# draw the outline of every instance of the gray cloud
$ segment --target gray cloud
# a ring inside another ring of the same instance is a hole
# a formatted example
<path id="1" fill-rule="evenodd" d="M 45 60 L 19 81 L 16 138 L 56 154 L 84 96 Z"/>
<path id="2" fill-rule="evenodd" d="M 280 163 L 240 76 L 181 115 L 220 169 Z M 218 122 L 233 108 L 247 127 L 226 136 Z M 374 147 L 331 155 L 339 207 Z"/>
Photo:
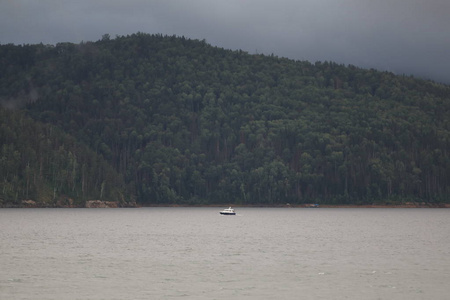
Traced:
<path id="1" fill-rule="evenodd" d="M 222 1 L 200 0 L 98 0 L 94 1 L 88 0 L 69 1 L 65 0 L 0 0 L 0 43 L 54 43 L 67 41 L 76 42 L 100 39 L 102 34 L 108 33 L 112 36 L 129 34 L 139 31 L 149 33 L 176 34 L 192 38 L 205 39 L 211 44 L 230 49 L 242 49 L 251 53 L 257 52 L 310 61 L 325 60 L 423 77 L 450 83 L 450 74 L 447 70 L 450 63 L 450 0 L 406 0 L 281 0 L 277 1 L 257 0 L 234 0 Z"/>

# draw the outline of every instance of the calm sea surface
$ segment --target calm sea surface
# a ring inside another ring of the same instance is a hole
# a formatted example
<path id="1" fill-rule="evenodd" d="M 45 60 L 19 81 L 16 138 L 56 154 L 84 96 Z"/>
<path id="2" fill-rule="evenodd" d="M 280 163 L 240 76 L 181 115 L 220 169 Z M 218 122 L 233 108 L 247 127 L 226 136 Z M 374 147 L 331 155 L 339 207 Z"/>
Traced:
<path id="1" fill-rule="evenodd" d="M 450 209 L 374 209 L 236 208 L 238 216 L 220 216 L 218 208 L 139 208 L 135 209 L 0 209 L 0 299 L 109 299 L 380 299 L 450 299 Z"/>

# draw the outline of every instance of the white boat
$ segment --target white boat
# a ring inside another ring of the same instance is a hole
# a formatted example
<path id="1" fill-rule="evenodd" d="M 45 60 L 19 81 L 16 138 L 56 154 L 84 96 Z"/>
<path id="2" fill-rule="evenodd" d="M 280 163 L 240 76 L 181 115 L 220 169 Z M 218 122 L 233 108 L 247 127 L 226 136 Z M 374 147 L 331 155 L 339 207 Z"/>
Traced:
<path id="1" fill-rule="evenodd" d="M 220 212 L 221 215 L 234 215 L 236 214 L 234 210 L 234 208 L 233 210 L 230 206 L 228 209 L 225 209 L 221 211 Z"/>

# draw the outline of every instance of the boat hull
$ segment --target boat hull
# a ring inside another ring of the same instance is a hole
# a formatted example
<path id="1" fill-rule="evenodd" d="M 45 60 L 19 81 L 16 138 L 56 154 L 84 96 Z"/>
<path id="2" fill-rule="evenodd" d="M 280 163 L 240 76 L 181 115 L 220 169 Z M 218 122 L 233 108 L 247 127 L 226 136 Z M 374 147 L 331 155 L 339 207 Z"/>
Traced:
<path id="1" fill-rule="evenodd" d="M 222 215 L 236 215 L 236 213 L 222 212 L 219 213 Z"/>

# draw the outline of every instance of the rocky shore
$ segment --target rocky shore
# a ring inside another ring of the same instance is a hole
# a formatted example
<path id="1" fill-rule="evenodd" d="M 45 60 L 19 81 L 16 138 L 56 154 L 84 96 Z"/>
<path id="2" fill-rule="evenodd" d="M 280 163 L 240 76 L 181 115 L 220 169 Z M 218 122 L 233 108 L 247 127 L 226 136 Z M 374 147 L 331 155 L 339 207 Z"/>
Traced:
<path id="1" fill-rule="evenodd" d="M 358 205 L 354 204 L 342 205 L 329 205 L 325 204 L 321 205 L 315 204 L 301 204 L 295 205 L 291 204 L 277 205 L 260 205 L 256 204 L 252 205 L 226 204 L 200 205 L 180 205 L 176 204 L 172 205 L 142 205 L 145 207 L 219 207 L 244 207 L 265 208 L 263 207 L 272 208 L 450 208 L 450 203 L 426 203 L 424 202 L 418 203 L 407 202 L 403 204 L 370 204 Z"/>
<path id="2" fill-rule="evenodd" d="M 2 204 L 0 201 L 0 208 L 110 208 L 133 207 L 137 207 L 137 204 L 134 202 L 127 202 L 123 203 L 116 201 L 112 201 L 92 200 L 86 201 L 84 205 L 80 205 L 75 203 L 73 199 L 69 198 L 65 198 L 67 199 L 57 201 L 53 203 L 38 202 L 33 200 L 24 200 L 19 204 L 9 204 L 11 203 Z"/>
<path id="3" fill-rule="evenodd" d="M 31 200 L 23 200 L 20 205 L 12 205 L 6 204 L 0 205 L 0 208 L 79 208 L 104 208 L 143 207 L 221 207 L 230 206 L 230 204 L 197 205 L 180 205 L 176 204 L 170 205 L 140 205 L 135 202 L 126 202 L 122 203 L 117 201 L 92 200 L 86 201 L 84 205 L 79 205 L 75 204 L 73 199 L 69 198 L 65 198 L 57 201 L 51 204 L 38 202 Z M 233 207 L 261 207 L 284 208 L 450 208 L 450 203 L 437 203 L 415 202 L 406 202 L 402 204 L 374 204 L 354 205 L 350 204 L 346 205 L 308 204 L 300 204 L 296 205 L 287 203 L 283 205 L 246 205 L 232 204 Z"/>

